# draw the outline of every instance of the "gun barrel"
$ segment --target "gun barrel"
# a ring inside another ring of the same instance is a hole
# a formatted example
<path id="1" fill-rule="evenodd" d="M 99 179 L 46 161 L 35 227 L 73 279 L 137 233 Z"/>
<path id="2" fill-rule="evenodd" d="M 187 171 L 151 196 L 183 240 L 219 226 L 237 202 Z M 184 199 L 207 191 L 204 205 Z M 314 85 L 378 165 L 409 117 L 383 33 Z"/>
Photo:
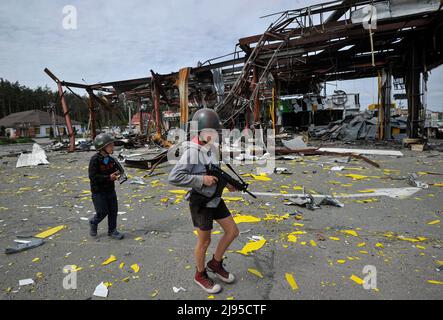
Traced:
<path id="1" fill-rule="evenodd" d="M 257 196 L 250 192 L 251 191 L 245 190 L 243 191 L 245 192 L 254 198 L 257 199 Z"/>

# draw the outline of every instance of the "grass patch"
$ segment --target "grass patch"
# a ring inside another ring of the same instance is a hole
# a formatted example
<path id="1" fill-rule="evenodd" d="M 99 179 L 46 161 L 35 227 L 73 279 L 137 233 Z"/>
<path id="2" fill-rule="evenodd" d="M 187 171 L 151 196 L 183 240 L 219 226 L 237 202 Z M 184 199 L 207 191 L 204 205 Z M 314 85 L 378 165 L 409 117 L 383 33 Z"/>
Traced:
<path id="1" fill-rule="evenodd" d="M 36 142 L 31 138 L 27 137 L 22 137 L 14 139 L 9 138 L 5 137 L 0 137 L 0 145 L 4 145 L 20 143 L 32 143 Z"/>

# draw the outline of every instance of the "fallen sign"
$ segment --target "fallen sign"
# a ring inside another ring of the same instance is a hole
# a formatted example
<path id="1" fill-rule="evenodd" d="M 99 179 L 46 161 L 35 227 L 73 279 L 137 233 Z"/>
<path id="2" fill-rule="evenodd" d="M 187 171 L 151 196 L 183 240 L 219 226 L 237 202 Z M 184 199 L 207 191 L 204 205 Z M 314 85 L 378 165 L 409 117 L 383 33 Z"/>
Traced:
<path id="1" fill-rule="evenodd" d="M 384 196 L 392 198 L 402 198 L 411 196 L 422 189 L 414 187 L 407 187 L 405 188 L 386 188 L 372 189 L 373 192 L 369 193 L 347 194 L 339 195 L 341 194 L 335 195 L 334 194 L 334 198 L 359 198 L 371 196 Z M 303 194 L 288 194 L 265 192 L 254 192 L 255 195 L 260 196 L 268 196 L 290 198 L 301 198 L 307 195 Z M 315 194 L 311 197 L 318 198 L 324 198 L 331 195 L 323 195 Z"/>
<path id="2" fill-rule="evenodd" d="M 29 154 L 21 153 L 17 161 L 16 168 L 30 166 L 35 166 L 41 164 L 49 164 L 45 151 L 36 143 L 35 142 L 32 149 L 32 153 Z"/>

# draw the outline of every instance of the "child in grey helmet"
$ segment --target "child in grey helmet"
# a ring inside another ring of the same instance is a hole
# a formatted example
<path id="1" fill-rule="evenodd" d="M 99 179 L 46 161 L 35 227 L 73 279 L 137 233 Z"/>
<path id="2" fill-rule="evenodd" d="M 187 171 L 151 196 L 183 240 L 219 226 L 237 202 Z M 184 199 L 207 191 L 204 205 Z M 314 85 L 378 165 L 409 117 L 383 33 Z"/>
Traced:
<path id="1" fill-rule="evenodd" d="M 223 255 L 239 233 L 238 227 L 220 195 L 216 194 L 218 181 L 216 177 L 207 175 L 205 164 L 218 164 L 216 157 L 216 149 L 213 143 L 218 136 L 217 130 L 221 129 L 219 116 L 214 110 L 205 108 L 196 112 L 192 121 L 197 121 L 199 135 L 193 138 L 168 176 L 169 183 L 176 186 L 192 188 L 187 197 L 189 203 L 192 221 L 198 235 L 197 243 L 194 251 L 196 266 L 196 273 L 193 281 L 207 292 L 212 294 L 220 292 L 222 288 L 208 276 L 207 271 L 212 272 L 225 283 L 232 283 L 235 279 L 234 274 L 225 270 L 223 263 Z M 205 256 L 211 241 L 211 232 L 214 220 L 222 227 L 224 233 L 217 246 L 211 261 L 205 266 Z M 231 185 L 226 186 L 231 191 L 236 191 Z"/>
<path id="2" fill-rule="evenodd" d="M 113 152 L 114 146 L 114 140 L 111 134 L 100 134 L 94 139 L 94 144 L 98 152 L 90 159 L 89 168 L 89 175 L 92 199 L 96 212 L 95 216 L 90 221 L 90 235 L 93 237 L 97 236 L 98 225 L 107 215 L 108 219 L 108 236 L 115 239 L 120 240 L 124 238 L 124 235 L 117 231 L 117 224 L 118 202 L 114 183 L 119 177 L 121 173 L 117 169 L 116 161 L 110 156 Z"/>

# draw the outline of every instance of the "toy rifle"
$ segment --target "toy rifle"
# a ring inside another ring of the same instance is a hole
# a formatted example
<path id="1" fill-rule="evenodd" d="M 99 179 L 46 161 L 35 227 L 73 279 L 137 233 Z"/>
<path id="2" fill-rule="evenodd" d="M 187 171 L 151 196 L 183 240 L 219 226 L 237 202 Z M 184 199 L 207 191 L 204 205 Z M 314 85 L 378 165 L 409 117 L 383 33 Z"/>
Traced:
<path id="1" fill-rule="evenodd" d="M 239 180 L 237 180 L 224 171 L 218 166 L 213 164 L 208 164 L 210 165 L 205 165 L 207 174 L 211 176 L 215 176 L 218 180 L 216 195 L 221 196 L 223 190 L 228 184 L 232 186 L 239 191 L 245 192 L 254 198 L 258 198 L 254 194 L 247 190 L 249 185 L 236 173 L 230 164 L 225 165 L 237 176 Z"/>
<path id="2" fill-rule="evenodd" d="M 116 158 L 109 155 L 114 161 L 118 171 L 119 171 L 119 175 L 118 180 L 120 183 L 121 184 L 128 180 L 127 175 L 126 175 L 123 167 L 120 163 Z"/>

